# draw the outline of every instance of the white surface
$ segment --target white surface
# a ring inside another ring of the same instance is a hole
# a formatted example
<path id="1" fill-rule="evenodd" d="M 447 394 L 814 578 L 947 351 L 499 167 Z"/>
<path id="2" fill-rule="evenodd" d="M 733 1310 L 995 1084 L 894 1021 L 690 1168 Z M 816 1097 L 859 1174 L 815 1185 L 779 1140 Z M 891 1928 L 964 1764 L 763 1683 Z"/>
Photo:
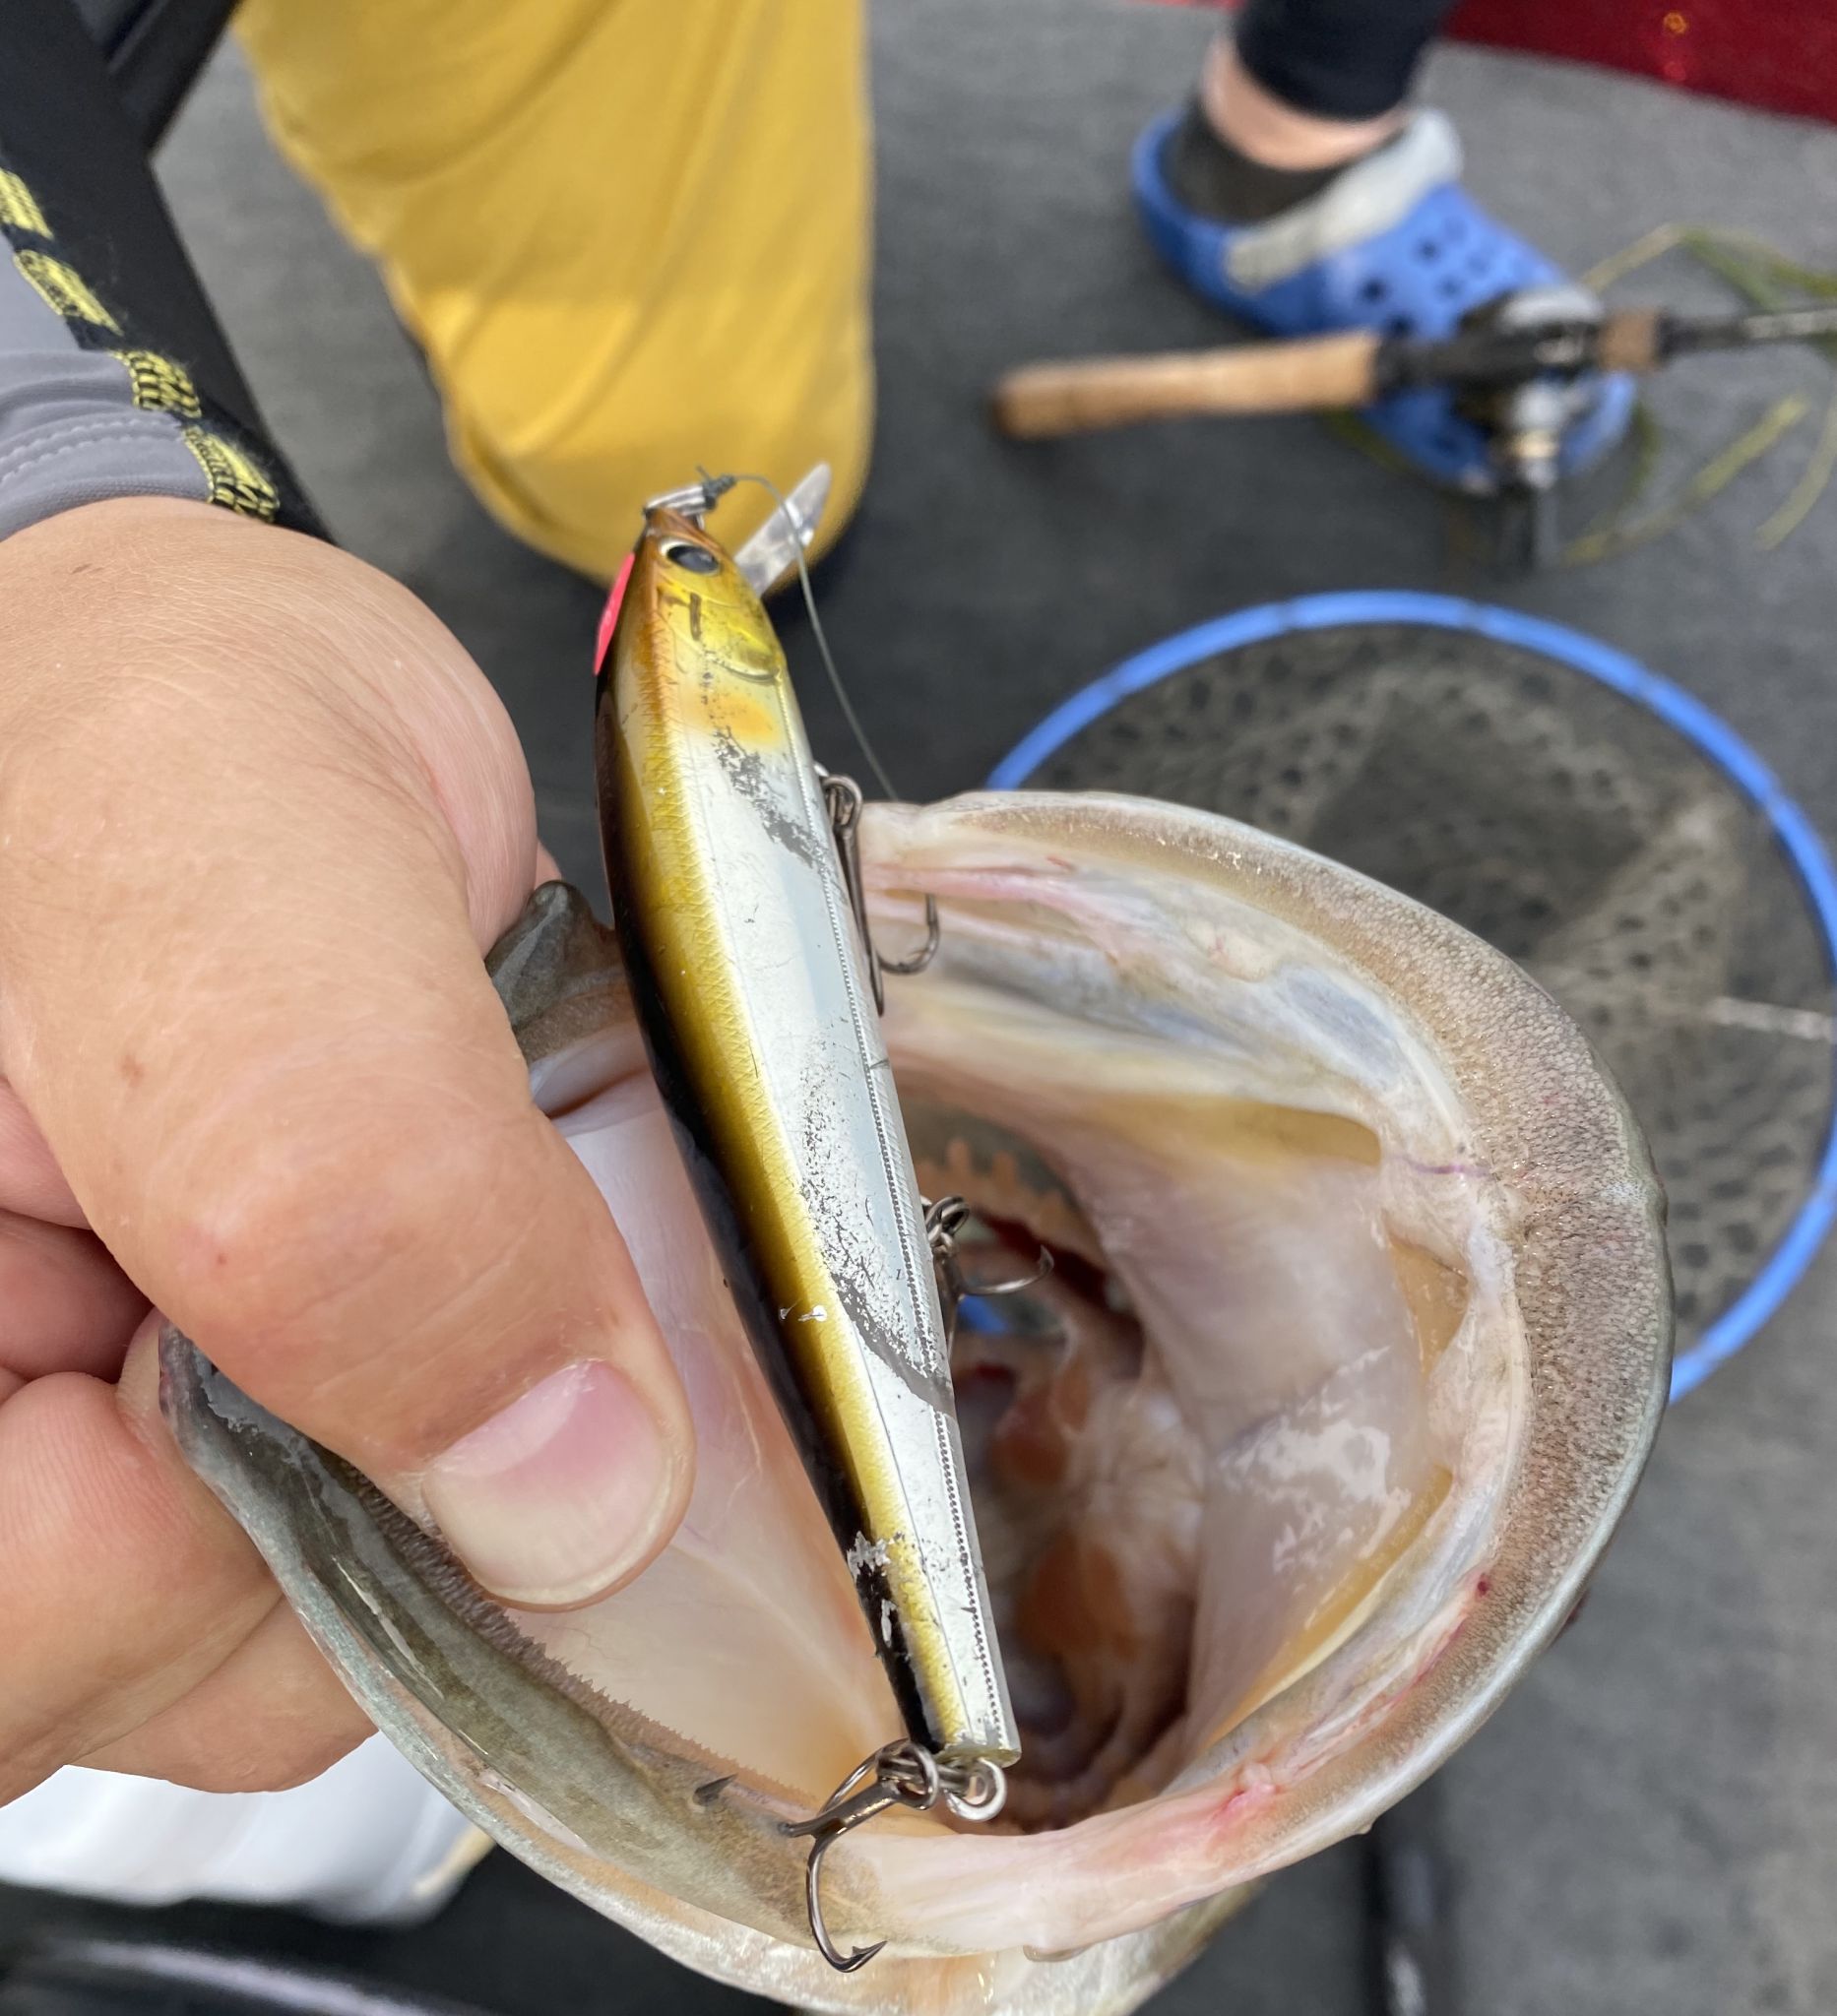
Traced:
<path id="1" fill-rule="evenodd" d="M 212 1794 L 134 1777 L 70 1767 L 0 1810 L 0 1881 L 150 1907 L 202 1898 L 291 1907 L 344 1922 L 410 1922 L 437 1912 L 483 1851 L 484 1840 L 379 1735 L 307 1785 L 283 1793 Z"/>

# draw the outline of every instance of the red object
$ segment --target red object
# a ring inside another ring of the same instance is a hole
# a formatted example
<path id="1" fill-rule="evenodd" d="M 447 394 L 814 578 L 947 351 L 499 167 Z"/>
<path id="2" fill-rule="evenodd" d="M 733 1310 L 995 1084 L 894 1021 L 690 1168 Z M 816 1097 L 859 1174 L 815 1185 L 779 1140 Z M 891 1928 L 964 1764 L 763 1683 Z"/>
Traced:
<path id="1" fill-rule="evenodd" d="M 1679 88 L 1777 111 L 1837 121 L 1837 7 L 1827 0 L 1461 0 L 1446 30 L 1456 39 L 1581 61 L 1649 77 Z M 1220 5 L 1222 0 L 1161 0 L 1161 4 Z"/>
<path id="2" fill-rule="evenodd" d="M 594 662 L 596 676 L 602 667 L 634 562 L 635 552 L 626 554 L 612 585 L 600 621 Z"/>
<path id="3" fill-rule="evenodd" d="M 1449 25 L 1450 35 L 1477 42 L 1577 59 L 1651 77 L 1681 88 L 1781 112 L 1837 120 L 1837 11 L 1828 0 L 1462 0 Z"/>

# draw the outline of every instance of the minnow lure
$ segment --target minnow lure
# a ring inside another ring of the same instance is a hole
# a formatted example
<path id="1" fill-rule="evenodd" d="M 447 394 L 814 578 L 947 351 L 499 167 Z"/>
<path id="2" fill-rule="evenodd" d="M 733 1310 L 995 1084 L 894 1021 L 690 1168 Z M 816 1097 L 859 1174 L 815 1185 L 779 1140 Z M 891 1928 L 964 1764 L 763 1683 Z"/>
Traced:
<path id="1" fill-rule="evenodd" d="M 992 1814 L 1019 1747 L 979 1547 L 949 1372 L 949 1339 L 927 1225 L 876 1012 L 878 976 L 838 831 L 859 807 L 814 765 L 781 647 L 753 586 L 693 513 L 694 492 L 654 503 L 622 583 L 596 697 L 596 761 L 604 851 L 618 933 L 654 1072 L 755 1353 L 770 1378 L 848 1564 L 912 1740 L 865 1762 L 811 1823 L 811 1923 L 830 1958 L 814 1878 L 836 1833 L 893 1804 L 926 1807 L 941 1796 L 966 1818 Z"/>

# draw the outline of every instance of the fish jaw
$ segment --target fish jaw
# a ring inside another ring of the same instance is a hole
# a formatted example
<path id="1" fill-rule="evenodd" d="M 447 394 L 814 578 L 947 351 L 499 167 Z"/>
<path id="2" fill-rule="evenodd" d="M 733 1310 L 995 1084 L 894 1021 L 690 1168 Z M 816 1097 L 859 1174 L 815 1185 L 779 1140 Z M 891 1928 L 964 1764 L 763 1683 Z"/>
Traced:
<path id="1" fill-rule="evenodd" d="M 1331 1294 L 1294 1304 L 1309 1371 L 1285 1385 L 1258 1356 L 1246 1365 L 1251 1406 L 1202 1379 L 1207 1254 L 1238 1255 L 1251 1221 L 1204 1213 L 1207 1170 L 1245 1164 L 1225 1188 L 1247 1194 L 1273 1170 L 1299 1211 L 1347 1228 L 1396 1222 L 1421 1251 L 1460 1257 L 1467 1287 L 1450 1333 L 1415 1358 L 1421 1432 L 1451 1479 L 1362 1598 L 1287 1668 L 1268 1640 L 1246 1673 L 1228 1627 L 1197 1622 L 1193 1685 L 1218 1698 L 1174 1732 L 1169 1771 L 1127 1802 L 1041 1834 L 969 1836 L 884 1820 L 838 1845 L 825 1870 L 825 1906 L 842 1939 L 893 1941 L 860 1975 L 833 1975 L 801 1933 L 800 1848 L 776 1833 L 822 1764 L 712 1756 L 697 1734 L 604 1698 L 620 1740 L 604 1798 L 661 1815 L 654 1838 L 591 1837 L 488 1765 L 403 1680 L 400 1650 L 348 1629 L 349 1591 L 298 1575 L 298 1519 L 249 1505 L 250 1480 L 216 1484 L 252 1531 L 301 1613 L 330 1606 L 315 1632 L 365 1705 L 454 1800 L 542 1873 L 702 1972 L 810 2009 L 930 2011 L 939 2016 L 1123 2016 L 1190 1956 L 1262 1875 L 1364 1826 L 1465 1739 L 1567 1615 L 1636 1480 L 1662 1404 L 1669 1335 L 1657 1193 L 1632 1126 L 1575 1032 L 1518 972 L 1447 924 L 1356 876 L 1222 821 L 1118 799 L 986 798 L 874 812 L 864 834 L 879 927 L 894 944 L 924 891 L 943 905 L 944 942 L 933 972 L 893 988 L 888 1034 L 902 1092 L 1013 1119 L 1066 1194 L 1041 1200 L 1068 1253 L 1089 1241 L 1151 1323 L 1208 1462 L 1258 1507 L 1256 1453 L 1275 1429 L 1304 1434 L 1309 1404 L 1369 1354 L 1334 1342 Z M 843 1677 L 833 1696 L 868 1732 L 878 1670 L 821 1517 L 786 1527 L 769 1602 L 835 1633 L 823 1658 L 779 1670 Z M 612 1085 L 558 1119 L 622 1163 L 641 1096 Z M 654 1611 L 656 1683 L 687 1692 L 702 1650 L 667 1604 Z M 1170 1071 L 1231 1127 L 1158 1128 Z M 699 1282 L 687 1245 L 659 1234 L 639 1273 L 661 1300 L 677 1273 Z M 565 1084 L 569 1048 L 606 1036 L 577 1027 L 552 1050 L 528 1041 L 533 1072 Z M 563 979 L 616 1001 L 590 932 L 574 930 L 584 970 Z M 761 1490 L 796 1464 L 749 1420 Z M 509 1009 L 519 1032 L 555 1028 L 545 982 Z M 741 1448 L 704 1396 L 697 1422 L 718 1450 Z M 1022 1162 L 987 1193 L 993 1210 L 1037 1179 Z M 1290 1114 L 1246 1135 L 1233 1101 Z M 736 1781 L 701 1804 L 695 1792 L 737 1768 Z M 1369 1385 L 1356 1407 L 1400 1410 Z M 1261 1259 L 1285 1273 L 1277 1227 Z"/>

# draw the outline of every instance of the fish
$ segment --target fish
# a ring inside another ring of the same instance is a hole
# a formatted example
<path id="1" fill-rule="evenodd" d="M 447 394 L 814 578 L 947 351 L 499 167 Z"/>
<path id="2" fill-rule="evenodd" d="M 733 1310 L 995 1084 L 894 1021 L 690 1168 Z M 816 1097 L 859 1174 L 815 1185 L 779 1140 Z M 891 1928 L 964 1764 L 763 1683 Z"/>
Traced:
<path id="1" fill-rule="evenodd" d="M 1042 1242 L 1059 1264 L 1030 1294 L 965 1309 L 952 1366 L 963 1448 L 1022 1749 L 1002 1817 L 981 1828 L 896 1811 L 835 1843 L 822 1880 L 835 1934 L 887 1942 L 871 1968 L 838 1975 L 810 1943 L 794 1820 L 901 1724 L 901 1711 L 828 1522 L 734 1308 L 651 1074 L 616 941 L 575 892 L 546 886 L 488 961 L 541 1105 L 595 1177 L 627 1240 L 688 1391 L 699 1438 L 696 1487 L 681 1530 L 655 1563 L 618 1594 L 570 1613 L 507 1609 L 474 1585 L 409 1493 L 400 1502 L 256 1406 L 174 1331 L 161 1344 L 164 1413 L 184 1456 L 250 1534 L 305 1626 L 374 1722 L 480 1828 L 555 1883 L 695 1970 L 805 2010 L 932 2016 L 1124 2016 L 1184 1965 L 1270 1874 L 1363 1828 L 1437 1768 L 1495 1709 L 1575 1610 L 1644 1467 L 1665 1403 L 1672 1326 L 1661 1193 L 1636 1125 L 1580 1032 L 1521 970 L 1447 920 L 1339 865 L 1221 817 L 1119 796 L 1016 792 L 868 808 L 859 837 L 872 932 L 908 944 L 932 900 L 942 927 L 932 963 L 888 987 L 885 1040 L 920 1184 L 960 1192 L 976 1219 L 966 1274 Z"/>
<path id="2" fill-rule="evenodd" d="M 878 1019 L 883 985 L 855 916 L 825 783 L 810 753 L 784 652 L 752 584 L 699 521 L 661 504 L 647 510 L 596 688 L 595 747 L 607 874 L 620 945 L 654 1072 L 753 1349 L 769 1376 L 851 1572 L 912 1738 L 941 1763 L 1011 1765 L 1020 1752 L 983 1573 L 955 1408 L 946 1328 L 926 1220 Z"/>

